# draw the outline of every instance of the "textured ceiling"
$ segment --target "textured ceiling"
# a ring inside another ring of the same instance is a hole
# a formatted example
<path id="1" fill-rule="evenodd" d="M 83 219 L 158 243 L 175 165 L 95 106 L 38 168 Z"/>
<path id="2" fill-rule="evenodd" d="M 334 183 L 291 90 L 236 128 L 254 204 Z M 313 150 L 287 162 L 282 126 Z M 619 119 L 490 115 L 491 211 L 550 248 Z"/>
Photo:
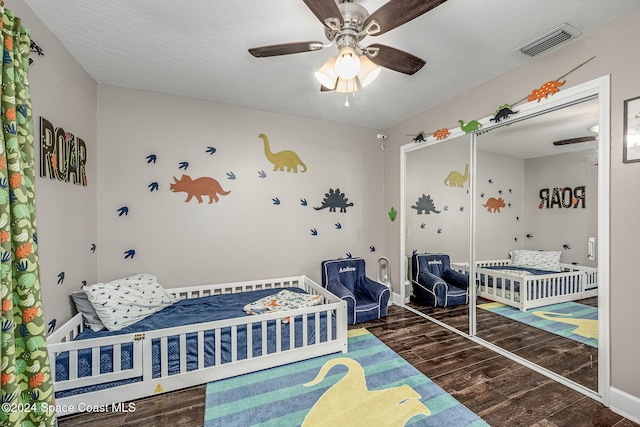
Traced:
<path id="1" fill-rule="evenodd" d="M 379 37 L 367 36 L 361 44 L 382 43 L 410 53 L 428 61 L 423 69 L 411 77 L 384 68 L 376 81 L 349 100 L 350 106 L 345 108 L 345 94 L 322 92 L 313 74 L 329 57 L 338 54 L 335 46 L 318 51 L 292 55 L 257 59 L 247 52 L 248 48 L 270 44 L 325 39 L 323 26 L 301 0 L 185 1 L 151 0 L 120 0 L 102 1 L 70 0 L 25 0 L 32 9 L 98 83 L 165 93 L 276 112 L 351 124 L 374 129 L 385 129 L 533 60 L 514 52 L 517 48 L 566 22 L 585 35 L 640 9 L 640 0 L 451 0 L 418 18 Z M 371 13 L 387 1 L 381 0 L 359 0 L 361 4 Z M 46 42 L 32 35 L 46 53 Z"/>

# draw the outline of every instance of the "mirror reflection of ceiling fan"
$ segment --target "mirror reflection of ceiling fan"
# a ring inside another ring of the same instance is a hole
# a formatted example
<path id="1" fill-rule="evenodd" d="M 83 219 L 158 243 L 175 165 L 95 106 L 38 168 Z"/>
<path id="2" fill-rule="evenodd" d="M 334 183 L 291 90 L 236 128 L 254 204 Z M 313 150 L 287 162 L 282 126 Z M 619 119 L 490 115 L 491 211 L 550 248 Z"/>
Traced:
<path id="1" fill-rule="evenodd" d="M 320 41 L 295 42 L 257 47 L 249 49 L 249 53 L 258 58 L 315 51 L 337 44 L 339 52 L 336 58 L 331 58 L 314 74 L 322 85 L 322 90 L 333 90 L 344 93 L 355 92 L 360 87 L 365 87 L 375 79 L 383 67 L 412 76 L 425 65 L 425 61 L 413 55 L 389 46 L 378 44 L 362 45 L 361 41 L 367 36 L 381 35 L 414 19 L 442 4 L 447 0 L 391 0 L 371 14 L 362 6 L 350 0 L 318 0 L 302 0 L 325 27 L 325 34 L 330 43 L 326 44 Z"/>
<path id="2" fill-rule="evenodd" d="M 585 136 L 583 137 L 579 137 L 554 141 L 553 144 L 555 146 L 567 145 L 571 144 L 587 142 L 594 141 L 598 139 L 598 136 Z"/>

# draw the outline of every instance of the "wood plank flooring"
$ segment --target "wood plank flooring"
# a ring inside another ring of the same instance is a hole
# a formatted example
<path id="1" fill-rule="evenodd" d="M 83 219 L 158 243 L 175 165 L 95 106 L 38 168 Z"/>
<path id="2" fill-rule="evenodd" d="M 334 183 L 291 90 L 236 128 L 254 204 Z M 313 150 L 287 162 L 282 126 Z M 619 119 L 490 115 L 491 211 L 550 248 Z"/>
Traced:
<path id="1" fill-rule="evenodd" d="M 366 328 L 423 373 L 492 426 L 573 427 L 579 426 L 610 427 L 629 427 L 638 425 L 616 414 L 597 402 L 512 361 L 399 306 L 390 306 L 388 318 L 357 325 Z M 59 419 L 59 427 L 99 426 L 103 427 L 144 426 L 203 427 L 204 414 L 205 385 L 135 401 L 136 411 L 128 413 L 77 414 Z"/>

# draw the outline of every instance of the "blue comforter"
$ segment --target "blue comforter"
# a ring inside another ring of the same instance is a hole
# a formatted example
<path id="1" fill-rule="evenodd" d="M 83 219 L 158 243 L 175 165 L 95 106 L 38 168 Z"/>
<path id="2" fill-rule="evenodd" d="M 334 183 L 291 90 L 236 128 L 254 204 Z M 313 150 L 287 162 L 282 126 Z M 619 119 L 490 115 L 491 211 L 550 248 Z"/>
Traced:
<path id="1" fill-rule="evenodd" d="M 269 289 L 265 290 L 182 300 L 136 323 L 118 331 L 111 332 L 105 329 L 97 333 L 87 328 L 75 338 L 79 340 L 134 333 L 247 316 L 243 309 L 246 305 L 266 296 L 275 294 L 282 289 Z M 169 375 L 179 373 L 180 359 L 179 336 L 172 336 L 168 340 Z M 186 345 L 187 371 L 197 370 L 198 337 L 196 333 L 187 334 Z M 141 377 L 64 391 L 55 393 L 57 398 L 111 387 L 141 380 Z M 91 376 L 92 357 L 91 349 L 78 351 L 78 377 Z M 208 331 L 204 333 L 205 351 L 205 367 L 215 366 L 214 331 Z M 100 347 L 100 374 L 113 372 L 113 346 Z M 221 364 L 231 362 L 231 328 L 224 328 L 221 332 Z M 69 368 L 68 353 L 60 353 L 56 358 L 56 380 L 64 380 L 69 378 Z M 247 359 L 247 332 L 245 327 L 237 327 L 237 360 Z M 253 356 L 258 357 L 262 352 L 262 327 L 260 322 L 252 325 Z M 120 366 L 123 370 L 133 368 L 133 347 L 130 343 L 122 346 Z M 160 340 L 155 338 L 152 342 L 152 361 L 154 378 L 160 377 Z M 276 320 L 267 322 L 267 353 L 276 352 Z M 315 315 L 308 315 L 307 332 L 309 345 L 316 341 Z M 302 337 L 302 316 L 297 316 L 294 321 L 296 335 L 295 348 L 303 346 Z M 290 348 L 289 325 L 281 325 L 281 347 L 284 351 Z M 319 342 L 327 342 L 326 314 L 320 314 Z M 301 288 L 285 288 L 291 291 L 305 293 Z M 334 332 L 336 322 L 332 322 Z"/>

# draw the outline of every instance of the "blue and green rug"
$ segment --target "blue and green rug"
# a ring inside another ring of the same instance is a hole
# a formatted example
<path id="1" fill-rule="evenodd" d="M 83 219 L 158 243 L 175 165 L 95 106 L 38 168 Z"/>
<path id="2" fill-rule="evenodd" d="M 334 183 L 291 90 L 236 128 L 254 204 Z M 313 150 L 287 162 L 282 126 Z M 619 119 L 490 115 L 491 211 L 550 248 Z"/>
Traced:
<path id="1" fill-rule="evenodd" d="M 354 426 L 434 426 L 471 427 L 488 426 L 485 422 L 439 387 L 365 329 L 349 330 L 349 350 L 347 354 L 338 353 L 214 382 L 207 385 L 206 394 L 205 427 L 221 426 L 271 426 L 275 427 L 298 426 Z"/>
<path id="2" fill-rule="evenodd" d="M 477 307 L 545 331 L 583 343 L 596 348 L 598 347 L 598 308 L 573 302 L 560 303 L 528 310 L 523 312 L 516 308 L 496 302 L 477 305 Z"/>

